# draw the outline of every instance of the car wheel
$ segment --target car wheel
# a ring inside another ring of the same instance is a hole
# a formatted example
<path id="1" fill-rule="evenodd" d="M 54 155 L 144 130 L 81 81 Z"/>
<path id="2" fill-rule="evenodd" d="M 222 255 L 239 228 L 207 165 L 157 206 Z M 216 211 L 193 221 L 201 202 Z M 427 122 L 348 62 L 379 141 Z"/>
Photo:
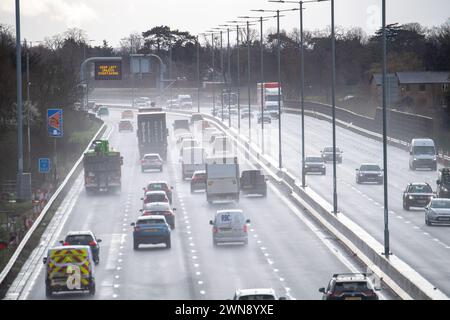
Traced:
<path id="1" fill-rule="evenodd" d="M 95 283 L 95 282 L 91 280 L 91 283 L 89 287 L 89 293 L 91 296 L 95 295 L 96 288 Z"/>
<path id="2" fill-rule="evenodd" d="M 326 175 L 326 171 L 324 171 L 323 170 L 322 175 Z"/>
<path id="3" fill-rule="evenodd" d="M 47 298 L 51 298 L 53 294 L 53 292 L 50 286 L 48 285 L 46 285 L 45 292 Z"/>
<path id="4" fill-rule="evenodd" d="M 431 223 L 427 217 L 425 217 L 425 222 L 427 226 L 431 226 Z"/>
<path id="5" fill-rule="evenodd" d="M 218 243 L 214 238 L 212 241 L 214 246 L 217 246 L 218 244 Z"/>
<path id="6" fill-rule="evenodd" d="M 166 248 L 169 249 L 171 248 L 171 239 L 169 238 L 166 242 Z"/>
<path id="7" fill-rule="evenodd" d="M 434 165 L 432 169 L 432 171 L 437 171 L 437 165 Z"/>
<path id="8" fill-rule="evenodd" d="M 161 166 L 160 168 L 160 172 L 163 172 L 163 167 Z"/>
<path id="9" fill-rule="evenodd" d="M 409 211 L 410 210 L 410 206 L 405 202 L 403 204 L 403 208 L 407 211 Z"/>
<path id="10" fill-rule="evenodd" d="M 139 243 L 135 241 L 133 243 L 133 248 L 134 250 L 138 250 L 139 248 Z"/>
<path id="11" fill-rule="evenodd" d="M 99 263 L 99 259 L 97 259 L 94 261 L 95 265 L 98 265 Z"/>
<path id="12" fill-rule="evenodd" d="M 416 167 L 414 163 L 413 163 L 411 167 L 411 170 L 415 171 L 416 169 Z"/>
<path id="13" fill-rule="evenodd" d="M 247 238 L 244 242 L 244 245 L 247 246 L 248 244 L 248 240 Z"/>
<path id="14" fill-rule="evenodd" d="M 356 178 L 356 183 L 359 184 L 360 184 L 360 182 L 358 178 Z"/>

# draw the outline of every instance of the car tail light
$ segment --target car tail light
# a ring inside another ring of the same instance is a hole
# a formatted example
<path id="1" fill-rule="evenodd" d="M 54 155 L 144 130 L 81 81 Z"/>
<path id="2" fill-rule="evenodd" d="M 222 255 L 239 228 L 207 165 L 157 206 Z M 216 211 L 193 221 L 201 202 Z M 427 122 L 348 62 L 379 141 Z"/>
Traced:
<path id="1" fill-rule="evenodd" d="M 373 297 L 377 295 L 376 294 L 375 292 L 371 290 L 366 290 L 368 291 L 364 291 L 363 294 L 369 297 Z"/>
<path id="2" fill-rule="evenodd" d="M 95 246 L 98 244 L 94 241 L 90 241 L 92 242 L 89 242 L 89 246 Z"/>
<path id="3" fill-rule="evenodd" d="M 218 228 L 217 227 L 213 227 L 213 233 L 218 233 Z"/>
<path id="4" fill-rule="evenodd" d="M 139 230 L 140 232 L 140 227 L 139 226 L 135 226 L 134 231 L 138 232 Z"/>
<path id="5" fill-rule="evenodd" d="M 170 211 L 166 211 L 165 214 L 166 215 L 172 216 L 174 214 Z"/>
<path id="6" fill-rule="evenodd" d="M 67 242 L 64 242 L 63 245 L 64 246 L 68 246 L 71 245 Z"/>
<path id="7" fill-rule="evenodd" d="M 248 226 L 245 224 L 244 223 L 243 230 L 246 234 L 248 231 Z"/>
<path id="8" fill-rule="evenodd" d="M 145 164 L 146 162 L 145 158 L 144 160 L 143 158 L 141 161 L 141 164 Z"/>

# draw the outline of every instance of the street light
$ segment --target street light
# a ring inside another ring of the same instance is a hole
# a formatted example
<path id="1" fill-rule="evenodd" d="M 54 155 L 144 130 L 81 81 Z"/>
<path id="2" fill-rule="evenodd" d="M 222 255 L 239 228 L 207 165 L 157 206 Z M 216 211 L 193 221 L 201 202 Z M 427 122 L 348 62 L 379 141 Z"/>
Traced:
<path id="1" fill-rule="evenodd" d="M 198 86 L 197 95 L 198 113 L 200 113 L 200 87 L 201 83 L 200 78 L 200 59 L 199 54 L 200 56 L 200 50 L 199 39 L 198 34 L 196 38 L 197 46 L 197 74 Z"/>
<path id="2" fill-rule="evenodd" d="M 317 0 L 305 1 L 285 1 L 281 0 L 277 1 L 271 0 L 268 2 L 279 3 L 289 3 L 287 4 L 297 3 L 299 4 L 300 24 L 300 89 L 301 111 L 301 120 L 302 126 L 301 124 L 302 135 L 301 133 L 302 139 L 302 188 L 306 187 L 306 183 L 305 160 L 305 133 L 304 126 L 305 128 L 304 121 L 304 45 L 303 36 L 304 38 L 303 29 L 303 3 L 317 2 Z"/>
<path id="3" fill-rule="evenodd" d="M 213 28 L 211 29 L 218 30 L 220 34 L 220 51 L 221 67 L 221 71 L 223 75 L 224 64 L 223 53 L 223 33 L 224 29 L 215 27 L 217 28 Z M 223 96 L 221 96 L 221 105 L 222 115 L 221 117 L 223 123 Z"/>
<path id="4" fill-rule="evenodd" d="M 279 129 L 278 127 L 279 135 L 279 142 L 278 140 L 279 148 L 279 169 L 282 170 L 282 158 L 281 135 L 281 65 L 280 42 L 280 12 L 297 11 L 299 8 L 291 8 L 293 9 L 277 10 L 263 10 L 265 9 L 252 10 L 250 11 L 259 12 L 271 12 L 271 13 L 275 12 L 277 17 L 277 47 L 278 81 L 278 111 Z"/>
<path id="5" fill-rule="evenodd" d="M 261 71 L 260 78 L 260 82 L 262 86 L 264 82 L 264 56 L 263 35 L 263 21 L 267 21 L 266 17 L 267 18 L 273 18 L 277 16 L 267 16 L 265 17 L 261 16 L 259 17 L 243 16 L 238 17 L 241 19 L 259 19 L 260 25 L 260 73 Z M 261 149 L 263 155 L 264 153 L 264 121 L 261 121 Z M 264 101 L 263 97 L 264 93 L 263 89 L 261 87 L 261 119 L 264 119 Z"/>

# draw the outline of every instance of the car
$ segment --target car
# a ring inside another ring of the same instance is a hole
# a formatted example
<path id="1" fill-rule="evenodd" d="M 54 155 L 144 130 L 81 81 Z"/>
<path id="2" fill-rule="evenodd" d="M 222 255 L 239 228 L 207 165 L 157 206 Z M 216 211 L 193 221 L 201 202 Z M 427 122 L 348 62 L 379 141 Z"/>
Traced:
<path id="1" fill-rule="evenodd" d="M 384 175 L 382 170 L 379 165 L 375 164 L 367 163 L 366 164 L 362 164 L 359 169 L 356 169 L 356 183 L 359 184 L 367 182 L 375 182 L 379 184 L 383 184 L 384 179 L 383 178 Z"/>
<path id="2" fill-rule="evenodd" d="M 140 199 L 144 202 L 142 203 L 145 204 L 156 202 L 163 202 L 170 203 L 169 198 L 166 193 L 166 192 L 161 190 L 159 191 L 149 191 L 145 192 L 144 198 L 142 198 Z"/>
<path id="3" fill-rule="evenodd" d="M 107 107 L 103 106 L 99 108 L 97 112 L 97 115 L 101 117 L 102 116 L 109 116 L 109 109 Z"/>
<path id="4" fill-rule="evenodd" d="M 439 173 L 437 183 L 437 187 L 436 194 L 437 192 L 437 197 L 442 198 L 450 198 L 450 168 L 443 168 L 439 170 Z"/>
<path id="5" fill-rule="evenodd" d="M 154 203 L 149 203 L 145 205 L 144 204 L 144 208 L 140 210 L 142 216 L 157 215 L 159 215 L 164 216 L 168 224 L 170 225 L 171 229 L 175 229 L 175 217 L 174 213 L 176 210 L 176 208 L 171 208 L 170 204 L 166 202 L 152 202 Z"/>
<path id="6" fill-rule="evenodd" d="M 425 221 L 426 225 L 430 226 L 433 224 L 443 224 L 450 225 L 450 199 L 438 198 L 433 198 L 430 202 L 425 208 Z"/>
<path id="7" fill-rule="evenodd" d="M 217 117 L 221 119 L 223 118 L 224 119 L 229 119 L 230 115 L 230 113 L 224 108 L 222 113 L 222 109 L 221 111 L 220 109 L 216 116 Z"/>
<path id="8" fill-rule="evenodd" d="M 193 193 L 198 190 L 206 190 L 206 171 L 202 170 L 198 171 L 195 171 L 192 176 L 190 183 L 190 189 L 191 193 Z"/>
<path id="9" fill-rule="evenodd" d="M 218 115 L 222 108 L 220 107 L 222 106 L 214 106 L 216 107 L 212 107 L 210 110 L 211 114 L 214 116 L 218 116 Z"/>
<path id="10" fill-rule="evenodd" d="M 169 199 L 169 202 L 172 203 L 172 193 L 173 187 L 169 186 L 168 182 L 164 181 L 151 181 L 149 182 L 148 182 L 146 187 L 143 188 L 144 192 L 144 194 L 148 192 L 149 191 L 164 191 Z"/>
<path id="11" fill-rule="evenodd" d="M 141 172 L 144 172 L 145 170 L 152 169 L 159 169 L 160 172 L 164 171 L 163 170 L 163 161 L 159 154 L 145 154 L 141 161 Z"/>
<path id="12" fill-rule="evenodd" d="M 212 231 L 213 244 L 216 246 L 220 243 L 239 242 L 244 243 L 246 246 L 248 243 L 248 228 L 247 224 L 249 224 L 250 220 L 245 218 L 243 211 L 239 209 L 231 209 L 227 210 L 219 210 L 216 212 L 214 220 L 211 220 L 209 224 L 213 226 Z"/>
<path id="13" fill-rule="evenodd" d="M 138 217 L 135 223 L 131 223 L 131 226 L 134 228 L 133 233 L 133 249 L 138 250 L 140 244 L 159 244 L 164 243 L 168 249 L 171 248 L 171 229 L 164 216 L 160 215 L 151 215 L 147 216 L 142 216 Z"/>
<path id="14" fill-rule="evenodd" d="M 263 117 L 262 113 L 258 113 L 257 120 L 257 122 L 258 124 L 262 122 L 265 123 L 271 123 L 271 118 L 270 114 L 264 114 L 264 115 Z"/>
<path id="15" fill-rule="evenodd" d="M 414 171 L 418 168 L 428 168 L 433 171 L 437 171 L 437 156 L 436 147 L 433 139 L 425 138 L 416 138 L 412 140 L 410 146 L 409 169 Z"/>
<path id="16" fill-rule="evenodd" d="M 316 173 L 321 173 L 322 175 L 326 175 L 326 168 L 325 163 L 322 158 L 323 157 L 317 156 L 307 156 L 306 158 L 305 156 L 305 161 L 304 170 L 305 174 L 307 174 L 311 172 Z"/>
<path id="17" fill-rule="evenodd" d="M 321 152 L 322 157 L 325 162 L 331 161 L 332 163 L 333 159 L 333 147 L 327 146 L 328 147 L 324 147 L 324 148 Z M 337 163 L 342 163 L 342 159 L 343 151 L 338 147 L 336 147 L 336 159 Z"/>
<path id="18" fill-rule="evenodd" d="M 203 118 L 202 114 L 198 113 L 195 113 L 191 115 L 190 124 L 194 124 L 196 121 L 200 121 L 204 119 Z"/>
<path id="19" fill-rule="evenodd" d="M 139 97 L 134 100 L 134 105 L 141 107 L 150 106 L 151 103 L 150 98 L 146 97 Z"/>
<path id="20" fill-rule="evenodd" d="M 328 284 L 327 288 L 320 288 L 319 290 L 322 294 L 322 300 L 379 300 L 377 289 L 373 285 L 370 279 L 363 273 L 344 273 L 340 274 L 334 274 Z"/>
<path id="21" fill-rule="evenodd" d="M 181 110 L 182 109 L 192 109 L 193 105 L 192 98 L 190 95 L 178 95 L 178 104 Z"/>
<path id="22" fill-rule="evenodd" d="M 184 149 L 188 148 L 192 148 L 199 147 L 199 143 L 194 139 L 188 139 L 184 138 L 180 146 L 180 158 L 181 156 L 182 158 Z"/>
<path id="23" fill-rule="evenodd" d="M 258 194 L 266 198 L 267 192 L 267 185 L 266 181 L 269 180 L 262 174 L 261 170 L 245 170 L 241 172 L 240 183 L 241 192 L 244 194 Z"/>
<path id="24" fill-rule="evenodd" d="M 178 100 L 176 99 L 169 99 L 171 100 L 167 100 L 166 105 L 167 108 L 170 109 L 179 109 L 179 107 Z"/>
<path id="25" fill-rule="evenodd" d="M 129 120 L 123 120 L 123 119 L 119 121 L 119 126 L 118 124 L 119 130 L 119 132 L 126 131 L 133 131 L 133 125 L 131 121 Z"/>
<path id="26" fill-rule="evenodd" d="M 43 259 L 45 267 L 45 293 L 48 298 L 52 297 L 54 292 L 73 292 L 88 291 L 90 295 L 95 295 L 96 288 L 95 281 L 95 270 L 93 256 L 90 246 L 72 245 L 74 246 L 58 246 L 48 249 L 47 254 Z M 79 277 L 71 276 L 78 271 Z"/>
<path id="27" fill-rule="evenodd" d="M 410 207 L 421 207 L 423 208 L 427 206 L 430 201 L 434 198 L 434 194 L 431 186 L 427 183 L 409 183 L 403 193 L 403 209 L 410 210 Z"/>
<path id="28" fill-rule="evenodd" d="M 248 110 L 248 108 L 244 108 L 243 110 L 242 108 L 240 115 L 241 113 L 241 119 L 248 118 L 253 118 L 254 116 L 253 112 Z"/>
<path id="29" fill-rule="evenodd" d="M 99 244 L 102 240 L 96 238 L 92 231 L 72 231 L 68 232 L 64 240 L 65 241 L 59 241 L 61 245 L 66 246 L 70 246 L 81 245 L 90 247 L 95 264 L 98 264 L 100 260 L 99 258 L 100 254 L 100 248 Z"/>
<path id="30" fill-rule="evenodd" d="M 240 289 L 236 290 L 232 300 L 286 300 L 286 298 L 284 297 L 278 297 L 274 289 L 270 288 L 257 288 L 253 289 Z"/>

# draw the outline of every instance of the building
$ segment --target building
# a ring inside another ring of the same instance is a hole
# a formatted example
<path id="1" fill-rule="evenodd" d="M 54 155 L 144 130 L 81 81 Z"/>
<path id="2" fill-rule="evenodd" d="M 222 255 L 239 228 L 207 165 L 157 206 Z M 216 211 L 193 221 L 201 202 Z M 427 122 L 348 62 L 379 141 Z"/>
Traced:
<path id="1" fill-rule="evenodd" d="M 395 106 L 412 107 L 422 109 L 427 109 L 437 107 L 446 107 L 446 93 L 449 89 L 450 81 L 450 72 L 434 72 L 428 71 L 426 72 L 400 72 L 388 74 L 388 106 Z M 378 105 L 382 105 L 382 83 L 381 74 L 374 74 L 371 78 L 370 83 L 372 96 L 372 100 Z"/>

